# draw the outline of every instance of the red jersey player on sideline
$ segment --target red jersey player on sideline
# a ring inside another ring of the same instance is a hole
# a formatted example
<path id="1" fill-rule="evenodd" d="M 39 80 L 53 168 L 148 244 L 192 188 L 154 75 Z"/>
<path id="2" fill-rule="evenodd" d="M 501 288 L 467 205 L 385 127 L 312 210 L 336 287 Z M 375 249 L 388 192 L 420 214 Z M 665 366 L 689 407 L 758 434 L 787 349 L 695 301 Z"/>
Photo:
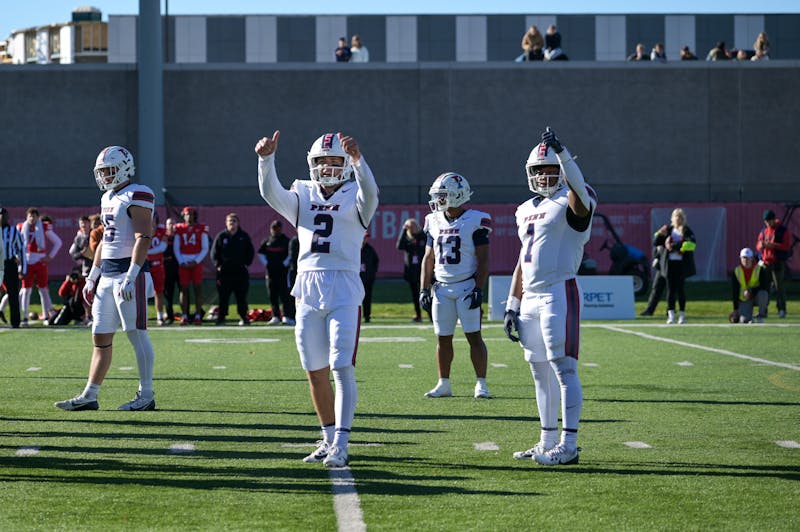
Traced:
<path id="1" fill-rule="evenodd" d="M 39 211 L 35 208 L 29 208 L 26 212 L 26 221 L 18 224 L 17 228 L 22 235 L 24 240 L 28 267 L 27 272 L 22 281 L 22 289 L 20 293 L 20 305 L 23 327 L 28 325 L 28 316 L 31 293 L 35 285 L 38 289 L 42 305 L 44 325 L 48 325 L 50 320 L 55 317 L 48 286 L 48 263 L 55 257 L 62 245 L 62 241 L 54 231 L 52 223 L 40 219 Z M 50 248 L 48 252 L 45 240 L 50 242 Z"/>
<path id="2" fill-rule="evenodd" d="M 202 298 L 202 279 L 203 269 L 202 262 L 209 250 L 208 226 L 197 223 L 198 213 L 197 208 L 188 206 L 181 211 L 185 222 L 176 225 L 176 235 L 173 246 L 175 256 L 179 266 L 180 301 L 183 314 L 180 325 L 188 325 L 190 301 L 189 296 L 189 286 L 194 284 L 195 306 L 195 313 L 193 321 L 194 325 L 201 325 L 203 313 L 201 306 Z"/>
<path id="3" fill-rule="evenodd" d="M 153 230 L 150 247 L 147 256 L 150 266 L 150 270 L 153 281 L 155 296 L 155 303 L 157 315 L 157 322 L 159 326 L 164 326 L 164 297 L 165 279 L 164 252 L 167 247 L 167 243 L 166 230 L 164 225 L 159 223 L 158 216 L 154 215 L 152 222 Z"/>

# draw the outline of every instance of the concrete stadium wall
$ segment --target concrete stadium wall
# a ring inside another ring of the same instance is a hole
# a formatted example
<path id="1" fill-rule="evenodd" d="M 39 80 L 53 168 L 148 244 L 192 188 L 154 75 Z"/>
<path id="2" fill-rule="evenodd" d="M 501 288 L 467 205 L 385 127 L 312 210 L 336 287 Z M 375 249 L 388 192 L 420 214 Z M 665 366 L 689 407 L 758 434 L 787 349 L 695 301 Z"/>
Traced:
<path id="1" fill-rule="evenodd" d="M 517 202 L 528 194 L 522 165 L 544 126 L 551 125 L 570 149 L 603 202 L 793 201 L 800 199 L 800 150 L 796 149 L 800 119 L 800 61 L 647 64 L 575 62 L 522 64 L 496 63 L 444 63 L 348 65 L 346 70 L 333 65 L 169 65 L 164 76 L 166 186 L 177 202 L 204 205 L 259 204 L 253 146 L 258 138 L 280 128 L 282 134 L 276 164 L 283 183 L 307 177 L 306 152 L 312 141 L 325 131 L 342 131 L 357 138 L 381 186 L 381 200 L 389 205 L 426 202 L 428 186 L 441 171 L 452 170 L 465 174 L 475 190 L 475 200 L 482 203 Z M 133 67 L 117 65 L 63 66 L 5 67 L 0 70 L 0 112 L 5 127 L 0 149 L 0 202 L 6 205 L 93 205 L 98 195 L 91 172 L 96 154 L 107 144 L 124 144 L 137 154 L 137 75 Z"/>

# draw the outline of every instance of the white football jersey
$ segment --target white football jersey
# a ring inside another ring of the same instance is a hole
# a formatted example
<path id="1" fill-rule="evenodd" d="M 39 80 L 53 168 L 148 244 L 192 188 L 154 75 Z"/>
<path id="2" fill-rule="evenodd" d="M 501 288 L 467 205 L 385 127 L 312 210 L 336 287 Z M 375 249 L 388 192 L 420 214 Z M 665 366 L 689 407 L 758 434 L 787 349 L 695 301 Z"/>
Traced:
<path id="1" fill-rule="evenodd" d="M 477 259 L 472 235 L 477 231 L 484 230 L 491 232 L 491 215 L 477 210 L 469 209 L 452 222 L 447 220 L 443 212 L 434 212 L 425 216 L 424 231 L 428 237 L 428 245 L 433 247 L 435 260 L 434 275 L 437 281 L 448 283 L 460 282 L 474 276 L 477 270 Z"/>
<path id="2" fill-rule="evenodd" d="M 101 259 L 115 259 L 130 258 L 135 244 L 134 231 L 128 211 L 129 206 L 140 206 L 151 210 L 151 217 L 154 206 L 154 194 L 150 188 L 143 185 L 130 183 L 117 192 L 111 190 L 104 193 L 101 202 L 101 220 L 104 227 Z"/>
<path id="3" fill-rule="evenodd" d="M 523 291 L 535 292 L 554 283 L 574 278 L 582 260 L 584 246 L 591 236 L 591 219 L 585 231 L 578 231 L 569 225 L 567 217 L 569 188 L 564 186 L 549 198 L 535 197 L 520 205 L 515 214 L 519 237 L 522 244 L 519 261 L 521 266 Z M 596 196 L 593 190 L 587 186 L 593 215 L 596 205 Z"/>
<path id="4" fill-rule="evenodd" d="M 298 273 L 319 270 L 360 271 L 362 242 L 370 220 L 362 220 L 357 208 L 356 200 L 359 187 L 355 181 L 346 182 L 327 199 L 323 197 L 319 186 L 310 180 L 296 180 L 291 187 L 298 197 L 298 220 L 296 225 L 298 233 L 299 250 L 298 261 Z"/>

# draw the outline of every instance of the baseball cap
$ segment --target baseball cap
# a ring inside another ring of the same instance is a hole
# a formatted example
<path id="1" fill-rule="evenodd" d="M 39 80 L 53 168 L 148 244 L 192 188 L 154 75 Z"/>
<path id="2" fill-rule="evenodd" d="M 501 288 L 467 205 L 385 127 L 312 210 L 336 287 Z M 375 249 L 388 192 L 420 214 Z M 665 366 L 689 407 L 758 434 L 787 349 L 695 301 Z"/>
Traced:
<path id="1" fill-rule="evenodd" d="M 752 250 L 752 249 L 746 247 L 741 249 L 740 254 L 739 253 L 740 258 L 754 258 L 754 254 Z"/>
<path id="2" fill-rule="evenodd" d="M 776 217 L 775 213 L 770 209 L 766 209 L 763 213 L 763 218 L 765 221 L 775 219 Z"/>

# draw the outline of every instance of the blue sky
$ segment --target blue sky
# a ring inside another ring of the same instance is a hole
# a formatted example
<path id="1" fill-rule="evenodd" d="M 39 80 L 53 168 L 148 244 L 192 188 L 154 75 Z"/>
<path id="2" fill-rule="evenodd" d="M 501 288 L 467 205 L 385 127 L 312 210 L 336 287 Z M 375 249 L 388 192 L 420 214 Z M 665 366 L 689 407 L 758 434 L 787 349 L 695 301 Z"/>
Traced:
<path id="1" fill-rule="evenodd" d="M 780 13 L 800 13 L 800 0 L 715 0 L 671 0 L 666 2 L 618 0 L 608 0 L 602 2 L 583 0 L 565 0 L 555 3 L 528 3 L 511 0 L 461 0 L 457 1 L 411 0 L 388 3 L 371 0 L 349 0 L 339 3 L 317 0 L 307 0 L 294 2 L 265 0 L 169 0 L 169 14 L 440 14 L 500 13 L 527 14 L 618 13 L 676 13 L 689 14 L 708 13 L 757 14 Z M 111 14 L 133 14 L 138 12 L 139 0 L 2 0 L 0 20 L 0 38 L 5 38 L 14 30 L 70 20 L 72 9 L 80 5 L 92 5 L 102 10 L 104 21 Z M 162 13 L 166 2 L 161 0 Z M 330 11 L 335 5 L 337 11 Z"/>

